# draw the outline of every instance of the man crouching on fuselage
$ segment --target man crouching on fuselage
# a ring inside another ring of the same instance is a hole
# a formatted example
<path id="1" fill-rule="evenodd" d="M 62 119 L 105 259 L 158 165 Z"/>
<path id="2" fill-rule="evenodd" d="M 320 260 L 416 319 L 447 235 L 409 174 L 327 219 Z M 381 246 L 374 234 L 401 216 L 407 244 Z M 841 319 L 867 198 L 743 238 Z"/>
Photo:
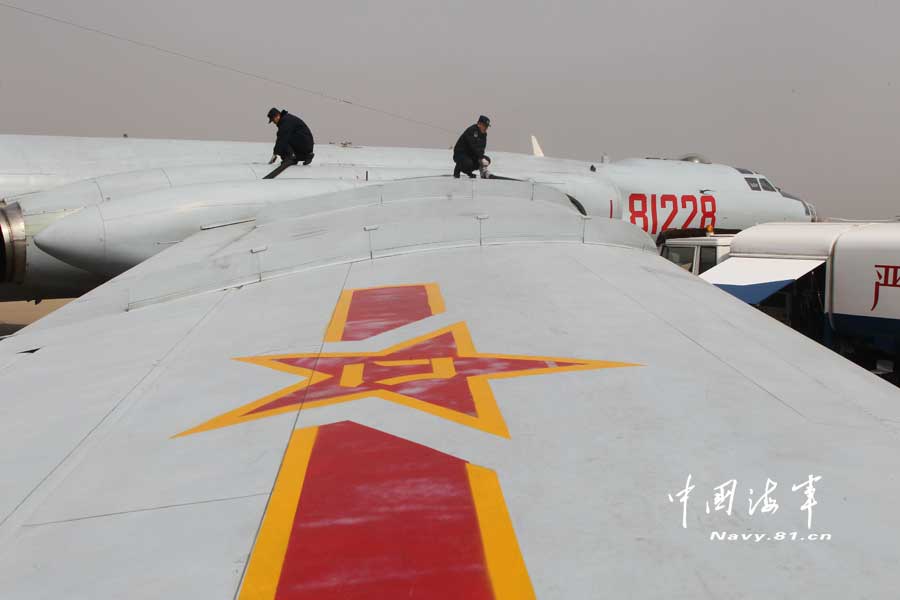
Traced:
<path id="1" fill-rule="evenodd" d="M 469 127 L 461 134 L 454 148 L 453 159 L 455 163 L 454 177 L 459 178 L 461 173 L 465 173 L 471 178 L 475 178 L 474 170 L 480 170 L 483 178 L 488 177 L 487 170 L 490 160 L 484 153 L 486 148 L 487 138 L 487 131 L 490 126 L 490 119 L 482 114 L 476 124 Z"/>

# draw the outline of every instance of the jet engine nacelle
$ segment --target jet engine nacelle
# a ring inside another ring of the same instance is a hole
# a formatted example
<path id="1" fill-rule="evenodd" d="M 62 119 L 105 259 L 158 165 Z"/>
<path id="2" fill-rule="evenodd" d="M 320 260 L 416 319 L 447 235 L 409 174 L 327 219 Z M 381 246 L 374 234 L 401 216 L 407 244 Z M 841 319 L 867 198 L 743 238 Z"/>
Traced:
<path id="1" fill-rule="evenodd" d="M 335 180 L 295 180 L 257 181 L 194 185 L 149 192 L 118 201 L 89 206 L 49 226 L 35 237 L 35 243 L 40 250 L 69 264 L 104 278 L 114 277 L 197 232 L 253 220 L 260 209 L 274 204 L 348 189 L 365 183 Z"/>
<path id="2" fill-rule="evenodd" d="M 206 182 L 256 180 L 261 177 L 251 164 L 237 165 L 213 165 L 159 168 L 119 173 L 81 180 L 52 189 L 15 196 L 0 202 L 0 301 L 27 300 L 78 296 L 94 288 L 105 280 L 45 253 L 34 244 L 33 238 L 51 224 L 86 207 L 116 202 L 144 192 Z"/>
<path id="3" fill-rule="evenodd" d="M 54 189 L 26 194 L 0 202 L 0 301 L 27 300 L 74 297 L 85 293 L 133 264 L 136 257 L 146 259 L 204 226 L 244 217 L 259 208 L 258 204 L 338 190 L 348 186 L 407 177 L 441 174 L 433 168 L 398 167 L 392 168 L 330 164 L 288 169 L 277 180 L 263 181 L 262 177 L 273 169 L 270 165 L 232 164 L 158 168 L 107 175 L 70 183 Z M 132 223 L 142 227 L 135 240 L 124 241 L 129 256 L 121 262 L 110 261 L 100 265 L 92 254 L 99 242 L 99 233 L 86 241 L 87 245 L 76 259 L 67 243 L 69 261 L 64 261 L 37 246 L 33 239 L 50 226 L 83 210 L 82 222 L 90 220 L 87 215 L 102 213 L 108 228 L 101 243 L 112 244 L 127 238 L 109 238 L 110 231 L 120 232 L 118 219 L 133 215 Z M 79 268 L 78 264 L 90 265 L 87 270 Z M 239 198 L 237 189 L 248 195 Z"/>
<path id="4" fill-rule="evenodd" d="M 25 225 L 21 208 L 18 203 L 8 204 L 4 201 L 0 201 L 0 282 L 13 283 L 23 283 L 26 265 L 25 260 L 26 253 L 25 248 L 26 244 Z"/>
<path id="5" fill-rule="evenodd" d="M 103 280 L 93 274 L 68 264 L 41 251 L 36 247 L 30 234 L 28 222 L 29 219 L 18 202 L 0 202 L 0 301 L 29 300 L 40 300 L 46 298 L 62 298 L 80 295 L 99 285 Z"/>

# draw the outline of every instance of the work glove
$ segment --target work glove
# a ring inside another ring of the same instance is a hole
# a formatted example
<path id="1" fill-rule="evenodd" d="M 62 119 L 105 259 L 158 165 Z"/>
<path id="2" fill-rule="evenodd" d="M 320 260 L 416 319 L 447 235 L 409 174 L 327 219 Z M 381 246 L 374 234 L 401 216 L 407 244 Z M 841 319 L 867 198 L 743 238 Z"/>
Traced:
<path id="1" fill-rule="evenodd" d="M 273 155 L 269 161 L 268 164 L 270 164 L 270 165 L 275 163 L 277 158 L 276 155 Z"/>
<path id="2" fill-rule="evenodd" d="M 490 179 L 490 174 L 488 171 L 488 167 L 490 166 L 491 162 L 490 158 L 484 155 L 481 160 L 481 165 L 479 171 L 480 171 L 480 175 L 482 179 Z"/>

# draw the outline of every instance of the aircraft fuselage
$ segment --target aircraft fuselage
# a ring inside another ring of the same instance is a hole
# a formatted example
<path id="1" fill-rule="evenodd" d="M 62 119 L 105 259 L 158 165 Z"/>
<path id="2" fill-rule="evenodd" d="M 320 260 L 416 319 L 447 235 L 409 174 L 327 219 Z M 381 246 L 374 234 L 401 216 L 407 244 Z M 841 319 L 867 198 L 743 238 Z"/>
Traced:
<path id="1" fill-rule="evenodd" d="M 453 164 L 449 150 L 318 145 L 313 165 L 290 167 L 276 180 L 261 180 L 272 168 L 262 161 L 270 154 L 270 145 L 257 143 L 21 136 L 0 136 L 0 194 L 6 201 L 0 208 L 0 282 L 0 301 L 77 296 L 205 227 L 251 217 L 264 206 L 350 187 L 418 177 L 449 176 Z M 501 177 L 533 181 L 559 189 L 573 198 L 573 207 L 590 217 L 626 220 L 655 237 L 670 229 L 743 229 L 762 222 L 812 220 L 810 205 L 759 186 L 764 176 L 721 165 L 657 159 L 631 159 L 609 163 L 579 161 L 494 152 L 492 172 Z"/>

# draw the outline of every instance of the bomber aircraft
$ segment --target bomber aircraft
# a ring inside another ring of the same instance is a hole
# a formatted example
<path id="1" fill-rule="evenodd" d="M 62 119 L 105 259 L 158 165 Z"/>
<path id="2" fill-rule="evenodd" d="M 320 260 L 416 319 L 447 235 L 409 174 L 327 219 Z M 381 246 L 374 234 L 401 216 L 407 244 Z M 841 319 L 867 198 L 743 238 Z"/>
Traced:
<path id="1" fill-rule="evenodd" d="M 3 211 L 5 297 L 83 296 L 0 343 L 0 598 L 487 599 L 893 597 L 900 586 L 896 464 L 900 402 L 897 389 L 657 255 L 655 238 L 668 229 L 742 228 L 759 221 L 811 220 L 810 206 L 779 193 L 765 176 L 720 165 L 663 160 L 592 163 L 497 153 L 494 179 L 452 179 L 447 151 L 331 147 L 315 151 L 319 162 L 262 182 L 264 145 L 133 140 L 4 139 L 2 144 L 8 194 Z"/>
<path id="2" fill-rule="evenodd" d="M 0 194 L 6 205 L 0 206 L 1 266 L 0 300 L 22 300 L 76 296 L 194 233 L 213 226 L 254 218 L 263 207 L 304 197 L 388 181 L 450 174 L 450 153 L 443 150 L 362 147 L 331 145 L 317 146 L 317 161 L 309 166 L 288 168 L 275 180 L 262 180 L 271 167 L 253 162 L 269 151 L 263 144 L 161 140 L 0 136 Z M 761 222 L 813 220 L 815 212 L 810 204 L 782 193 L 764 176 L 745 169 L 707 163 L 694 154 L 686 160 L 638 159 L 596 163 L 548 158 L 499 152 L 494 157 L 498 177 L 542 184 L 567 194 L 574 210 L 589 218 L 626 220 L 656 237 L 677 231 L 739 230 Z"/>

